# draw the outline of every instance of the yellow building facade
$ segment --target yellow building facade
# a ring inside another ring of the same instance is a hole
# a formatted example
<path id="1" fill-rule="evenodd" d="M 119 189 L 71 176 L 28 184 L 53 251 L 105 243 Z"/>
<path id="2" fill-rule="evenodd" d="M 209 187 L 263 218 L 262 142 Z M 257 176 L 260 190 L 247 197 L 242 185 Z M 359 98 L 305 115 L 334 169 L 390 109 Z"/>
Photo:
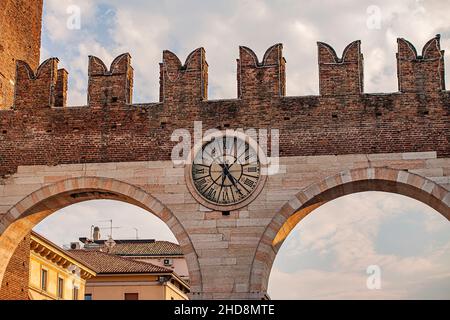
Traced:
<path id="1" fill-rule="evenodd" d="M 70 250 L 69 253 L 80 261 L 89 266 L 95 271 L 96 275 L 86 280 L 85 300 L 188 300 L 189 284 L 185 281 L 171 269 L 144 262 L 118 256 L 99 251 L 81 250 Z"/>
<path id="2" fill-rule="evenodd" d="M 127 274 L 117 274 L 115 275 L 98 275 L 87 282 L 86 289 L 86 296 L 93 300 L 188 300 L 189 287 L 178 278 L 162 282 L 160 276 L 148 274 L 139 275 Z"/>
<path id="3" fill-rule="evenodd" d="M 30 300 L 188 300 L 189 284 L 171 269 L 145 262 L 137 261 L 99 251 L 81 250 L 65 250 L 33 231 L 30 237 L 30 254 L 28 295 Z"/>
<path id="4" fill-rule="evenodd" d="M 84 300 L 86 284 L 86 280 L 92 277 L 96 274 L 92 269 L 81 263 L 69 253 L 33 231 L 31 235 L 30 252 L 29 279 L 29 298 L 32 300 Z"/>

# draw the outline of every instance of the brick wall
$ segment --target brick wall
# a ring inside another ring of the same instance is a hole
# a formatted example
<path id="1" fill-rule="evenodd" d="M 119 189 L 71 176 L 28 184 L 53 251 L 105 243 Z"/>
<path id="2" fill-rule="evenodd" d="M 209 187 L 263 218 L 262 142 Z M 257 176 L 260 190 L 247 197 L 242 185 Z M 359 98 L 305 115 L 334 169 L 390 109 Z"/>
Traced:
<path id="1" fill-rule="evenodd" d="M 399 39 L 398 67 L 400 92 L 385 94 L 363 94 L 363 62 L 359 41 L 351 42 L 340 59 L 329 45 L 319 43 L 320 96 L 285 97 L 285 62 L 280 44 L 269 48 L 261 63 L 251 49 L 241 47 L 238 62 L 238 99 L 207 101 L 207 66 L 204 48 L 196 49 L 183 64 L 172 52 L 164 51 L 161 67 L 161 103 L 132 105 L 133 71 L 129 54 L 120 55 L 108 69 L 99 58 L 90 57 L 89 72 L 89 106 L 64 108 L 67 95 L 67 71 L 58 68 L 58 59 L 48 59 L 35 73 L 26 63 L 18 62 L 15 109 L 0 111 L 0 175 L 14 173 L 19 165 L 27 165 L 169 160 L 174 143 L 170 140 L 173 130 L 181 128 L 192 129 L 194 121 L 203 121 L 203 129 L 218 128 L 275 128 L 280 130 L 280 156 L 293 156 L 417 152 L 437 151 L 439 157 L 449 156 L 450 116 L 450 92 L 444 90 L 443 75 L 443 52 L 436 36 L 425 47 L 423 56 L 405 53 L 415 51 L 410 43 L 406 49 L 404 40 Z"/>
<path id="2" fill-rule="evenodd" d="M 14 85 L 10 83 L 15 81 L 15 71 L 16 60 L 23 60 L 29 63 L 33 69 L 38 67 L 40 55 L 41 33 L 42 10 L 43 0 L 2 0 L 0 3 L 0 97 L 0 109 L 12 106 L 13 102 Z"/>
<path id="3" fill-rule="evenodd" d="M 30 253 L 30 237 L 28 234 L 19 245 L 10 260 L 4 276 L 0 291 L 0 300 L 28 300 L 29 267 Z"/>

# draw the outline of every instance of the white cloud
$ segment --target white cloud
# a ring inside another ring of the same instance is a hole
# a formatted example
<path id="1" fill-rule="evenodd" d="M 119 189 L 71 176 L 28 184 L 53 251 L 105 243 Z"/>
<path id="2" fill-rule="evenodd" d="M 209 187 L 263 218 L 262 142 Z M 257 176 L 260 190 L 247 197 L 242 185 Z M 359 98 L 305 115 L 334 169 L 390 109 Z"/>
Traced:
<path id="1" fill-rule="evenodd" d="M 366 283 L 367 276 L 363 274 L 359 274 L 348 272 L 339 273 L 315 270 L 303 270 L 294 274 L 282 272 L 276 268 L 272 271 L 271 280 L 271 285 L 272 289 L 269 293 L 272 299 L 284 299 L 288 300 L 303 299 L 402 299 L 406 294 L 405 289 L 399 288 L 395 290 L 367 290 Z M 388 285 L 384 281 L 382 285 Z"/>
<path id="2" fill-rule="evenodd" d="M 71 8 L 75 8 L 80 11 L 75 13 L 80 15 L 81 27 L 83 28 L 88 27 L 89 23 L 93 21 L 96 6 L 94 2 L 87 0 L 46 0 L 44 3 L 46 13 L 43 20 L 44 26 L 44 32 L 54 41 L 59 41 L 64 42 L 70 40 L 72 37 L 76 37 L 79 31 L 68 28 L 68 20 L 73 16 L 74 12 Z"/>

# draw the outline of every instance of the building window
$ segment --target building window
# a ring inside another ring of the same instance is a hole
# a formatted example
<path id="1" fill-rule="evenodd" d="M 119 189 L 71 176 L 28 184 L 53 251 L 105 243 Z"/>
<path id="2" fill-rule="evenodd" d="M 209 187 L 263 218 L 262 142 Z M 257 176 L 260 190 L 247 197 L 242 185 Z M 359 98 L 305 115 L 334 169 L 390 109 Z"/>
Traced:
<path id="1" fill-rule="evenodd" d="M 78 300 L 79 298 L 79 289 L 78 287 L 74 287 L 73 290 L 73 300 Z"/>
<path id="2" fill-rule="evenodd" d="M 125 300 L 139 300 L 139 294 L 137 293 L 125 293 L 125 297 L 124 295 Z"/>
<path id="3" fill-rule="evenodd" d="M 85 294 L 85 296 L 84 300 L 92 300 L 92 294 Z"/>
<path id="4" fill-rule="evenodd" d="M 47 270 L 43 269 L 41 269 L 41 289 L 45 291 L 47 290 L 47 278 L 48 274 Z"/>
<path id="5" fill-rule="evenodd" d="M 64 297 L 64 279 L 59 277 L 58 278 L 58 286 L 57 288 L 58 298 L 63 299 Z"/>

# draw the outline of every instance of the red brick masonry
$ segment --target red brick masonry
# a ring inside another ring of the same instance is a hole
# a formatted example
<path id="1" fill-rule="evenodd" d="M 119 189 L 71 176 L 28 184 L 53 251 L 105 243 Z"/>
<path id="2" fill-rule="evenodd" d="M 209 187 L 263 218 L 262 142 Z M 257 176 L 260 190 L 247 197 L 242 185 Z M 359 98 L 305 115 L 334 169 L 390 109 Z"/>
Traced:
<path id="1" fill-rule="evenodd" d="M 18 246 L 10 260 L 0 287 L 0 300 L 28 300 L 29 298 L 28 294 L 29 274 L 30 248 L 30 237 L 28 234 Z"/>
<path id="2" fill-rule="evenodd" d="M 41 41 L 41 29 L 43 0 L 1 0 L 0 3 L 0 109 L 13 105 L 14 85 L 16 67 L 15 66 L 16 60 L 23 60 L 28 62 L 32 68 L 36 68 L 39 64 Z"/>
<path id="3" fill-rule="evenodd" d="M 96 57 L 89 57 L 89 106 L 66 108 L 67 72 L 58 69 L 58 59 L 46 60 L 35 73 L 25 62 L 18 62 L 14 109 L 0 111 L 0 175 L 15 173 L 19 165 L 86 163 L 169 160 L 174 142 L 169 141 L 173 130 L 181 128 L 192 129 L 194 121 L 203 121 L 203 128 L 271 128 L 280 129 L 280 156 L 292 156 L 437 151 L 439 157 L 450 156 L 449 138 L 450 132 L 450 93 L 444 89 L 444 55 L 440 48 L 440 39 L 437 35 L 424 46 L 422 55 L 418 55 L 414 47 L 404 39 L 398 39 L 398 68 L 399 92 L 386 94 L 363 94 L 363 61 L 359 41 L 353 42 L 345 50 L 341 59 L 329 45 L 319 43 L 320 96 L 285 97 L 285 61 L 282 55 L 282 45 L 278 44 L 268 49 L 261 63 L 250 49 L 241 46 L 238 62 L 238 99 L 207 101 L 208 67 L 203 48 L 191 52 L 184 66 L 173 53 L 165 50 L 161 67 L 161 102 L 135 105 L 131 104 L 133 83 L 133 70 L 129 53 L 116 58 L 109 69 Z"/>

